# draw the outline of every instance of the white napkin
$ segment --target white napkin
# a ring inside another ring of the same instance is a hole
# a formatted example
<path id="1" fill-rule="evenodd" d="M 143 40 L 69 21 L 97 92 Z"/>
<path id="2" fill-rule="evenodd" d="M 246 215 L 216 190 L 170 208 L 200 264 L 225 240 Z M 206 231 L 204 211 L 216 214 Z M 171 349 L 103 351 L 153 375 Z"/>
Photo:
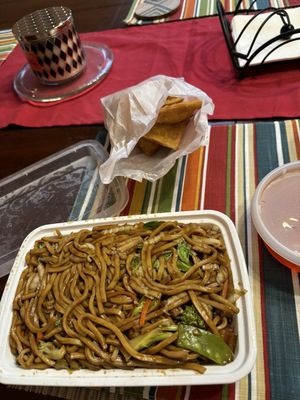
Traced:
<path id="1" fill-rule="evenodd" d="M 259 14 L 249 25 L 245 30 L 238 42 L 235 49 L 240 53 L 247 54 L 250 46 L 256 33 L 263 22 L 273 11 Z M 263 44 L 274 37 L 280 34 L 280 31 L 283 24 L 281 17 L 276 14 L 271 17 L 266 23 L 259 34 L 251 51 L 250 55 Z M 300 57 L 300 39 L 292 42 L 287 43 L 276 50 L 265 60 L 265 63 L 275 62 L 274 61 L 295 59 Z M 235 41 L 244 27 L 253 17 L 253 15 L 235 15 L 231 22 L 231 27 L 233 40 Z M 300 28 L 300 7 L 296 7 L 294 8 L 286 9 L 288 15 L 289 15 L 291 23 L 295 29 Z M 278 40 L 260 52 L 253 60 L 250 65 L 255 65 L 260 64 L 269 51 L 278 45 L 279 43 L 283 43 L 283 40 Z M 240 66 L 244 66 L 246 62 L 244 59 L 239 59 Z M 300 38 L 300 34 L 294 34 L 291 39 Z"/>

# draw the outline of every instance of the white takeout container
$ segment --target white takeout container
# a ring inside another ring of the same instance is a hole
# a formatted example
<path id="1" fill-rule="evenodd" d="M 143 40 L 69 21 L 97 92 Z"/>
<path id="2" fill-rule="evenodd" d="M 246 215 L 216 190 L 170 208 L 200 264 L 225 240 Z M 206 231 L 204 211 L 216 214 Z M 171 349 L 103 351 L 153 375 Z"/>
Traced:
<path id="1" fill-rule="evenodd" d="M 239 380 L 248 374 L 254 366 L 256 355 L 256 346 L 254 316 L 252 297 L 247 270 L 242 250 L 235 227 L 230 219 L 225 215 L 216 211 L 186 211 L 188 212 L 165 213 L 89 220 L 80 222 L 69 222 L 58 224 L 44 225 L 31 232 L 26 238 L 20 248 L 3 293 L 0 308 L 1 329 L 0 334 L 0 382 L 6 384 L 13 384 L 47 386 L 107 387 L 116 386 L 154 386 L 220 384 L 231 383 Z M 244 289 L 248 292 L 237 301 L 240 311 L 236 317 L 236 330 L 238 338 L 234 361 L 224 366 L 207 366 L 207 371 L 202 375 L 193 371 L 180 369 L 142 369 L 124 370 L 118 369 L 91 371 L 82 369 L 71 373 L 66 370 L 57 370 L 53 369 L 39 370 L 32 369 L 26 370 L 19 367 L 16 363 L 15 358 L 10 350 L 8 338 L 12 319 L 12 304 L 17 286 L 21 273 L 25 266 L 25 255 L 33 246 L 35 241 L 43 236 L 52 235 L 56 229 L 60 229 L 63 235 L 83 229 L 91 228 L 97 225 L 124 223 L 133 223 L 150 220 L 176 220 L 183 223 L 195 222 L 216 224 L 221 230 L 231 263 L 234 284 L 236 289 Z"/>

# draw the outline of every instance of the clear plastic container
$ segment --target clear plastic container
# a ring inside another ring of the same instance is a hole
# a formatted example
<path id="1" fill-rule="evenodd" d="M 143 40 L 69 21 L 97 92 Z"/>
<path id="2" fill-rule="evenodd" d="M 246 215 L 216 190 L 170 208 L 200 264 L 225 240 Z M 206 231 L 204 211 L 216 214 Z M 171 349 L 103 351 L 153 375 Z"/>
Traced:
<path id="1" fill-rule="evenodd" d="M 89 140 L 80 142 L 46 158 L 0 181 L 0 277 L 9 273 L 16 255 L 23 240 L 29 232 L 41 225 L 72 220 L 81 220 L 99 217 L 117 216 L 125 206 L 128 200 L 128 191 L 123 178 L 118 178 L 108 185 L 102 184 L 98 171 L 99 166 L 105 161 L 108 155 L 103 146 L 95 140 Z"/>
<path id="2" fill-rule="evenodd" d="M 163 213 L 91 220 L 41 226 L 30 233 L 25 239 L 16 258 L 2 297 L 0 307 L 0 318 L 2 325 L 0 332 L 0 383 L 7 384 L 36 385 L 74 387 L 78 386 L 85 387 L 142 386 L 193 385 L 224 384 L 238 381 L 251 372 L 256 359 L 256 341 L 253 303 L 249 279 L 242 248 L 234 224 L 226 215 L 216 211 L 205 210 L 168 213 Z M 237 334 L 237 344 L 233 361 L 225 365 L 207 365 L 207 370 L 203 375 L 194 371 L 181 369 L 137 368 L 131 370 L 115 369 L 104 369 L 97 371 L 82 369 L 71 372 L 66 370 L 44 369 L 46 370 L 23 369 L 16 364 L 15 358 L 11 352 L 8 339 L 12 318 L 12 305 L 18 283 L 25 264 L 26 253 L 33 247 L 35 241 L 43 237 L 52 235 L 57 228 L 64 235 L 84 229 L 91 229 L 96 226 L 107 224 L 134 224 L 142 221 L 146 222 L 151 220 L 172 221 L 176 220 L 182 223 L 206 223 L 218 226 L 222 234 L 231 264 L 233 281 L 235 289 L 246 289 L 246 294 L 237 300 L 238 313 L 235 318 L 235 330 Z"/>
<path id="3" fill-rule="evenodd" d="M 258 186 L 254 195 L 252 203 L 252 217 L 256 230 L 263 240 L 270 253 L 280 262 L 284 265 L 300 273 L 300 161 L 295 161 L 284 165 L 275 169 L 265 176 Z"/>

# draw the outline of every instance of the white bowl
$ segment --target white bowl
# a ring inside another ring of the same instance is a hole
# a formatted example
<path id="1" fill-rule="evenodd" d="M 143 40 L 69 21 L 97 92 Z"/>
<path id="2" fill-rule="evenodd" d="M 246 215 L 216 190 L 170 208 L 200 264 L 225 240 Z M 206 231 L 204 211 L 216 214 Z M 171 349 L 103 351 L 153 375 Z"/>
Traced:
<path id="1" fill-rule="evenodd" d="M 284 265 L 296 271 L 300 272 L 300 160 L 286 164 L 275 169 L 265 176 L 258 186 L 254 195 L 252 202 L 252 219 L 256 229 L 272 255 Z"/>

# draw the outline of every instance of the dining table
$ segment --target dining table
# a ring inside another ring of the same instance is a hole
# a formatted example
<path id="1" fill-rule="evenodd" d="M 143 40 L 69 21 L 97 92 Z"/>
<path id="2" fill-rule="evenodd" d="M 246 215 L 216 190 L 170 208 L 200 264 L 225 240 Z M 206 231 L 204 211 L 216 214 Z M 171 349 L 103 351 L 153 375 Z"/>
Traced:
<path id="1" fill-rule="evenodd" d="M 251 204 L 257 185 L 268 173 L 278 167 L 300 159 L 300 72 L 298 67 L 273 67 L 265 72 L 240 78 L 231 61 L 221 28 L 215 1 L 182 0 L 176 12 L 159 19 L 140 20 L 135 14 L 136 7 L 145 0 L 67 0 L 63 2 L 55 0 L 0 0 L 0 49 L 5 55 L 0 60 L 0 192 L 1 181 L 50 156 L 82 141 L 97 140 L 109 152 L 110 146 L 105 118 L 100 99 L 118 91 L 135 85 L 153 76 L 161 75 L 182 78 L 206 93 L 214 104 L 214 112 L 208 116 L 209 132 L 207 143 L 190 153 L 178 158 L 165 175 L 154 181 L 144 179 L 140 181 L 125 177 L 125 184 L 128 191 L 128 201 L 120 212 L 121 216 L 197 210 L 214 210 L 226 214 L 234 224 L 244 253 L 251 289 L 255 325 L 256 361 L 250 373 L 236 383 L 177 386 L 171 378 L 167 386 L 143 386 L 105 387 L 70 387 L 22 385 L 16 380 L 13 385 L 0 384 L 1 398 L 50 400 L 55 399 L 80 400 L 182 400 L 298 400 L 300 391 L 300 298 L 299 269 L 286 267 L 272 256 L 256 231 L 252 221 Z M 11 32 L 13 24 L 25 15 L 38 9 L 62 5 L 71 8 L 77 31 L 83 43 L 106 44 L 112 51 L 114 58 L 111 70 L 103 80 L 88 92 L 57 104 L 36 105 L 20 99 L 13 89 L 14 76 L 27 61 Z M 300 2 L 292 0 L 287 2 L 257 1 L 257 7 L 276 6 L 300 6 Z M 223 1 L 227 13 L 231 15 L 237 2 Z M 0 294 L 4 291 L 8 276 L 0 277 Z M 5 322 L 0 320 L 0 329 Z M 1 226 L 3 233 L 7 227 Z"/>

